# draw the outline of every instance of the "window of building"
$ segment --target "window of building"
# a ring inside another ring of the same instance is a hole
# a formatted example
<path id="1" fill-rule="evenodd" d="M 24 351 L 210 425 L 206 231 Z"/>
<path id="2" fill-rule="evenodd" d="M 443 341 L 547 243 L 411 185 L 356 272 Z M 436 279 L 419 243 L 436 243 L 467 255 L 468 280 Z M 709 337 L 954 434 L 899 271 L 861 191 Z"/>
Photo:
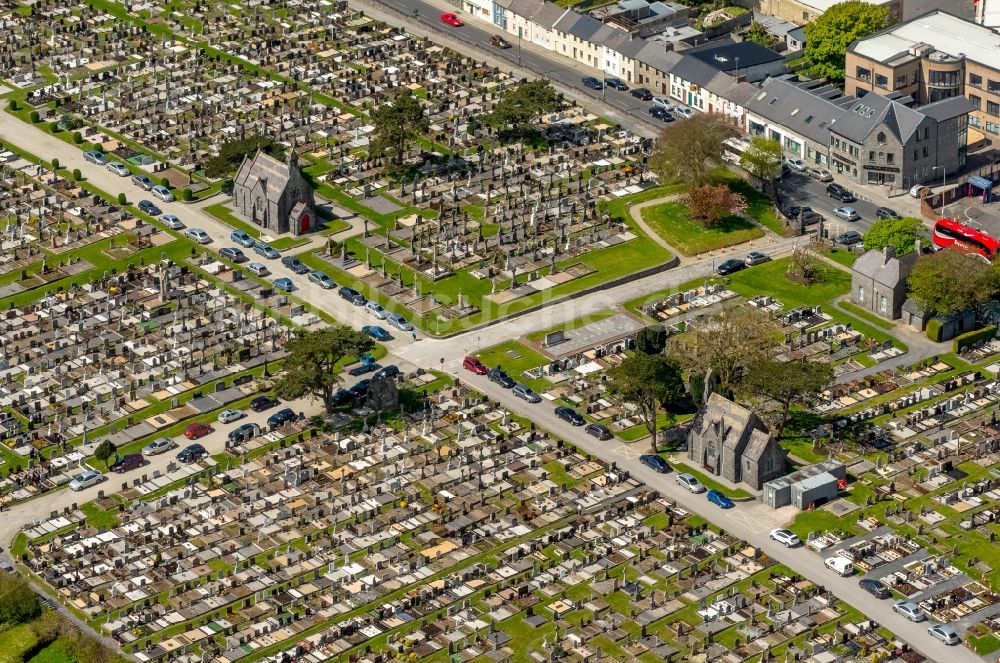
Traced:
<path id="1" fill-rule="evenodd" d="M 982 86 L 982 77 L 977 74 L 969 73 L 969 85 L 974 87 L 981 88 Z"/>
<path id="2" fill-rule="evenodd" d="M 932 86 L 958 86 L 959 84 L 958 71 L 944 71 L 930 70 L 928 73 L 929 84 Z"/>
<path id="3" fill-rule="evenodd" d="M 877 140 L 878 144 L 883 145 L 886 143 L 886 136 L 884 132 L 879 132 L 877 136 Z"/>
<path id="4" fill-rule="evenodd" d="M 989 80 L 987 89 L 989 93 L 996 94 L 1000 94 L 1000 81 Z"/>
<path id="5" fill-rule="evenodd" d="M 913 155 L 913 159 L 915 160 L 919 159 L 919 155 L 917 150 L 914 150 Z"/>
<path id="6" fill-rule="evenodd" d="M 922 154 L 924 158 L 928 157 L 928 149 L 926 146 L 922 148 Z"/>
<path id="7" fill-rule="evenodd" d="M 865 299 L 865 290 L 863 285 L 859 285 L 858 290 L 858 299 L 859 303 L 864 303 Z"/>
<path id="8" fill-rule="evenodd" d="M 860 98 L 866 95 L 869 91 L 860 87 L 857 87 L 855 93 L 855 97 Z"/>
<path id="9" fill-rule="evenodd" d="M 981 98 L 977 96 L 973 95 L 968 95 L 969 101 L 974 105 L 976 109 L 981 109 Z"/>
<path id="10" fill-rule="evenodd" d="M 987 113 L 994 116 L 1000 116 L 1000 103 L 989 101 L 987 101 L 986 110 Z"/>
<path id="11" fill-rule="evenodd" d="M 875 83 L 876 87 L 883 88 L 888 88 L 888 79 L 885 75 L 879 74 L 875 74 Z"/>
<path id="12" fill-rule="evenodd" d="M 869 151 L 868 158 L 869 161 L 874 161 L 875 159 L 875 152 L 873 151 Z"/>
<path id="13" fill-rule="evenodd" d="M 886 160 L 888 164 L 893 164 L 894 162 L 894 153 L 890 152 L 886 154 Z"/>
<path id="14" fill-rule="evenodd" d="M 869 81 L 871 76 L 871 70 L 858 66 L 856 69 L 856 79 L 864 81 Z"/>
<path id="15" fill-rule="evenodd" d="M 986 131 L 995 134 L 1000 133 L 1000 127 L 997 123 L 991 122 L 986 122 Z"/>
<path id="16" fill-rule="evenodd" d="M 879 308 L 881 313 L 886 314 L 887 312 L 887 299 L 884 294 L 880 294 L 879 299 Z"/>
<path id="17" fill-rule="evenodd" d="M 796 155 L 800 155 L 802 147 L 800 143 L 790 138 L 786 137 L 785 142 L 785 146 L 788 151 Z"/>
<path id="18" fill-rule="evenodd" d="M 968 118 L 968 124 L 975 127 L 979 127 L 981 125 L 981 121 L 977 116 L 970 115 Z"/>
<path id="19" fill-rule="evenodd" d="M 924 129 L 924 133 L 923 138 L 926 139 L 924 140 L 929 139 L 929 127 L 925 127 Z"/>
<path id="20" fill-rule="evenodd" d="M 907 82 L 907 78 L 906 74 L 901 74 L 896 76 L 895 83 L 896 87 L 901 87 L 906 86 Z"/>

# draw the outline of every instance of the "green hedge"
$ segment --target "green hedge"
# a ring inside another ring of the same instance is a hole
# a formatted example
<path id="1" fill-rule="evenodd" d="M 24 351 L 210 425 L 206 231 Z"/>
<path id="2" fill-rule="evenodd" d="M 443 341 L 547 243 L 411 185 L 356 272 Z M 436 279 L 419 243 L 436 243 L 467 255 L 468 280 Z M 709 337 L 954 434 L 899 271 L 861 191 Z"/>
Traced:
<path id="1" fill-rule="evenodd" d="M 941 338 L 942 323 L 936 319 L 932 319 L 927 322 L 925 331 L 928 337 L 935 342 L 940 342 Z"/>
<path id="2" fill-rule="evenodd" d="M 970 332 L 957 336 L 953 341 L 953 351 L 957 353 L 966 347 L 977 343 L 984 340 L 990 340 L 996 337 L 997 329 L 997 325 L 990 325 L 981 329 Z"/>

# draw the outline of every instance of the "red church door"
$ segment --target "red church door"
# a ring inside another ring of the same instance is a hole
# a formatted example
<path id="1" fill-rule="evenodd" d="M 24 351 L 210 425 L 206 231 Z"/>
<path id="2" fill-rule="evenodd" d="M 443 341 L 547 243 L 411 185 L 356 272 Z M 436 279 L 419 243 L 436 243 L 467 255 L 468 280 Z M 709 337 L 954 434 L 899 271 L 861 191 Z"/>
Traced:
<path id="1" fill-rule="evenodd" d="M 300 219 L 300 233 L 306 233 L 310 231 L 311 225 L 311 220 L 309 214 L 303 214 Z"/>

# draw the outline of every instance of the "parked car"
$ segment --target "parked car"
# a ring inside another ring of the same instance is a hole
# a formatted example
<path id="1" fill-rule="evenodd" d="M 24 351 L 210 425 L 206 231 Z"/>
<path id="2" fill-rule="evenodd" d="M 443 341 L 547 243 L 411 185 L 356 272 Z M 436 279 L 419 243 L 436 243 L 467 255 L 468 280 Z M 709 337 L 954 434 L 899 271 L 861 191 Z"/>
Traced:
<path id="1" fill-rule="evenodd" d="M 595 423 L 591 423 L 585 427 L 584 432 L 602 441 L 612 439 L 613 435 L 606 425 Z"/>
<path id="2" fill-rule="evenodd" d="M 887 587 L 880 581 L 872 578 L 862 578 L 859 582 L 859 586 L 867 592 L 879 599 L 886 599 L 891 597 L 891 593 Z"/>
<path id="3" fill-rule="evenodd" d="M 174 202 L 175 198 L 171 191 L 166 186 L 160 185 L 156 185 L 151 190 L 152 194 L 164 202 Z"/>
<path id="4" fill-rule="evenodd" d="M 176 457 L 179 462 L 187 463 L 196 462 L 201 459 L 208 456 L 207 450 L 199 443 L 195 443 L 188 446 L 181 450 Z"/>
<path id="5" fill-rule="evenodd" d="M 441 21 L 452 27 L 460 27 L 463 25 L 463 21 L 453 12 L 445 12 L 441 13 L 439 17 Z"/>
<path id="6" fill-rule="evenodd" d="M 69 488 L 74 491 L 80 491 L 100 483 L 104 478 L 102 473 L 96 470 L 91 469 L 83 472 L 75 476 L 69 483 Z"/>
<path id="7" fill-rule="evenodd" d="M 286 256 L 281 259 L 281 263 L 296 274 L 304 274 L 309 272 L 310 268 L 300 261 L 299 258 L 292 256 Z"/>
<path id="8" fill-rule="evenodd" d="M 255 412 L 261 412 L 277 406 L 280 402 L 278 399 L 271 396 L 263 395 L 253 399 L 250 404 L 250 409 Z"/>
<path id="9" fill-rule="evenodd" d="M 185 430 L 184 433 L 185 438 L 192 440 L 199 439 L 211 433 L 213 429 L 209 424 L 201 422 L 195 422 L 188 425 Z"/>
<path id="10" fill-rule="evenodd" d="M 401 331 L 411 331 L 414 329 L 412 324 L 407 321 L 403 315 L 392 313 L 387 316 L 386 320 L 391 326 L 395 327 Z"/>
<path id="11" fill-rule="evenodd" d="M 123 163 L 117 162 L 111 162 L 106 165 L 106 169 L 111 172 L 121 177 L 126 177 L 130 175 L 131 171 Z"/>
<path id="12" fill-rule="evenodd" d="M 748 266 L 755 266 L 766 262 L 770 260 L 770 256 L 760 252 L 753 251 L 748 253 L 745 260 L 745 264 Z"/>
<path id="13" fill-rule="evenodd" d="M 644 454 L 640 456 L 640 462 L 659 473 L 668 473 L 671 469 L 668 463 L 660 456 L 652 454 Z"/>
<path id="14" fill-rule="evenodd" d="M 308 279 L 326 289 L 331 289 L 337 286 L 335 283 L 328 275 L 321 271 L 317 270 L 314 270 L 309 273 Z"/>
<path id="15" fill-rule="evenodd" d="M 676 119 L 666 110 L 657 106 L 653 106 L 648 109 L 649 115 L 664 122 L 671 122 Z"/>
<path id="16" fill-rule="evenodd" d="M 770 535 L 770 539 L 774 540 L 788 547 L 793 547 L 798 546 L 801 542 L 797 535 L 789 530 L 781 528 L 771 529 Z"/>
<path id="17" fill-rule="evenodd" d="M 848 576 L 853 574 L 855 570 L 852 562 L 844 557 L 837 555 L 825 559 L 824 564 L 825 566 L 836 573 L 841 576 Z"/>
<path id="18" fill-rule="evenodd" d="M 346 300 L 357 306 L 363 306 L 367 303 L 367 299 L 361 293 L 354 289 L 347 286 L 344 286 L 339 289 L 338 293 L 341 298 Z"/>
<path id="19" fill-rule="evenodd" d="M 177 446 L 171 438 L 163 437 L 155 439 L 144 447 L 142 449 L 142 454 L 146 456 L 152 456 L 161 454 Z"/>
<path id="20" fill-rule="evenodd" d="M 678 475 L 676 479 L 676 482 L 683 487 L 687 488 L 692 493 L 698 493 L 705 492 L 706 490 L 705 486 L 695 477 L 689 473 L 685 472 Z"/>
<path id="21" fill-rule="evenodd" d="M 827 185 L 826 190 L 829 196 L 845 203 L 855 202 L 856 198 L 850 191 L 838 183 L 833 182 Z"/>
<path id="22" fill-rule="evenodd" d="M 132 183 L 137 186 L 147 191 L 151 190 L 153 186 L 152 180 L 148 176 L 142 175 L 133 175 L 132 178 Z"/>
<path id="23" fill-rule="evenodd" d="M 234 242 L 246 248 L 250 248 L 253 247 L 256 241 L 253 237 L 243 230 L 235 230 L 231 232 L 230 239 Z"/>
<path id="24" fill-rule="evenodd" d="M 231 431 L 230 432 L 227 437 L 230 442 L 239 443 L 257 436 L 261 434 L 261 429 L 258 424 L 249 422 L 241 425 Z"/>
<path id="25" fill-rule="evenodd" d="M 919 606 L 911 601 L 904 600 L 896 602 L 893 606 L 893 611 L 911 621 L 916 622 L 920 622 L 925 620 L 926 616 Z"/>
<path id="26" fill-rule="evenodd" d="M 388 312 L 377 302 L 370 299 L 364 307 L 366 312 L 380 320 L 384 320 L 388 316 Z"/>
<path id="27" fill-rule="evenodd" d="M 856 231 L 845 231 L 837 236 L 835 239 L 835 243 L 847 246 L 850 246 L 862 242 L 862 237 L 860 233 Z"/>
<path id="28" fill-rule="evenodd" d="M 827 170 L 818 168 L 810 167 L 807 171 L 809 176 L 821 182 L 831 182 L 833 178 L 832 174 Z"/>
<path id="29" fill-rule="evenodd" d="M 650 90 L 644 87 L 634 88 L 630 91 L 631 95 L 643 101 L 648 101 L 652 100 L 654 96 Z"/>
<path id="30" fill-rule="evenodd" d="M 613 77 L 604 77 L 604 83 L 607 87 L 612 88 L 616 90 L 622 91 L 626 91 L 630 88 L 625 82 L 620 79 Z"/>
<path id="31" fill-rule="evenodd" d="M 734 503 L 730 498 L 720 491 L 712 489 L 708 491 L 706 495 L 708 501 L 724 509 L 734 508 Z"/>
<path id="32" fill-rule="evenodd" d="M 386 378 L 395 379 L 399 377 L 401 373 L 400 369 L 394 363 L 386 366 L 379 368 L 372 377 L 372 379 L 381 378 Z"/>
<path id="33" fill-rule="evenodd" d="M 110 471 L 117 473 L 122 473 L 136 469 L 144 465 L 146 462 L 142 454 L 127 454 L 114 462 L 109 467 Z"/>
<path id="34" fill-rule="evenodd" d="M 257 254 L 267 259 L 277 259 L 281 257 L 279 252 L 269 245 L 260 241 L 255 241 L 253 248 Z"/>
<path id="35" fill-rule="evenodd" d="M 289 422 L 294 421 L 297 417 L 296 413 L 290 408 L 285 408 L 273 414 L 267 419 L 268 426 L 272 428 L 278 428 Z"/>
<path id="36" fill-rule="evenodd" d="M 379 370 L 382 367 L 372 359 L 367 361 L 363 361 L 353 368 L 348 371 L 349 375 L 356 377 L 361 375 Z"/>
<path id="37" fill-rule="evenodd" d="M 490 38 L 490 44 L 495 47 L 503 49 L 507 49 L 511 48 L 511 43 L 503 37 L 494 33 Z"/>
<path id="38" fill-rule="evenodd" d="M 554 412 L 556 417 L 565 421 L 575 426 L 583 426 L 586 422 L 585 420 L 581 415 L 571 408 L 563 406 L 555 408 Z"/>
<path id="39" fill-rule="evenodd" d="M 228 424 L 238 420 L 246 416 L 244 412 L 240 409 L 230 408 L 231 409 L 226 409 L 219 413 L 217 418 L 220 423 Z"/>
<path id="40" fill-rule="evenodd" d="M 145 199 L 138 201 L 137 207 L 140 211 L 151 216 L 158 216 L 161 214 L 161 210 L 151 201 Z"/>
<path id="41" fill-rule="evenodd" d="M 739 271 L 743 269 L 747 266 L 745 262 L 737 259 L 730 259 L 721 263 L 716 270 L 718 275 L 725 276 Z"/>
<path id="42" fill-rule="evenodd" d="M 958 635 L 954 628 L 949 625 L 943 624 L 935 624 L 928 627 L 928 633 L 942 642 L 947 645 L 957 645 L 961 643 L 961 639 Z"/>
<path id="43" fill-rule="evenodd" d="M 485 375 L 488 371 L 488 369 L 477 357 L 467 356 L 463 360 L 463 368 L 477 375 Z"/>
<path id="44" fill-rule="evenodd" d="M 362 327 L 361 331 L 377 341 L 388 341 L 392 338 L 388 331 L 381 327 L 376 325 L 366 325 Z"/>
<path id="45" fill-rule="evenodd" d="M 233 247 L 225 247 L 219 250 L 220 256 L 229 260 L 235 263 L 242 263 L 248 261 L 249 259 L 239 248 Z"/>
<path id="46" fill-rule="evenodd" d="M 160 216 L 161 223 L 162 221 L 169 229 L 176 230 L 180 230 L 185 227 L 183 223 L 177 216 L 171 214 Z"/>
<path id="47" fill-rule="evenodd" d="M 882 206 L 877 208 L 875 212 L 876 219 L 898 219 L 902 218 L 896 211 L 890 208 Z"/>
<path id="48" fill-rule="evenodd" d="M 199 228 L 192 228 L 185 231 L 185 236 L 199 244 L 206 244 L 211 242 L 212 240 L 208 233 Z"/>
<path id="49" fill-rule="evenodd" d="M 804 161 L 800 159 L 796 158 L 786 158 L 784 161 L 788 166 L 794 170 L 801 172 L 806 172 L 808 169 L 808 167 Z"/>
<path id="50" fill-rule="evenodd" d="M 500 368 L 496 367 L 487 372 L 487 376 L 490 381 L 498 384 L 504 388 L 509 389 L 514 387 L 516 383 L 507 373 Z"/>
<path id="51" fill-rule="evenodd" d="M 674 114 L 682 118 L 687 119 L 693 117 L 694 112 L 691 108 L 683 106 L 676 106 L 674 109 Z"/>
<path id="52" fill-rule="evenodd" d="M 592 76 L 587 76 L 582 78 L 582 82 L 585 87 L 590 88 L 596 90 L 604 90 L 604 85 L 602 81 Z"/>
<path id="53" fill-rule="evenodd" d="M 268 267 L 262 263 L 258 262 L 250 262 L 244 267 L 248 272 L 258 277 L 264 277 L 270 275 L 270 272 Z"/>
<path id="54" fill-rule="evenodd" d="M 86 161 L 99 165 L 105 165 L 108 163 L 108 159 L 102 151 L 94 150 L 83 151 L 83 155 Z"/>
<path id="55" fill-rule="evenodd" d="M 364 379 L 359 381 L 349 389 L 349 392 L 353 398 L 358 398 L 366 395 L 370 386 L 371 380 L 369 379 Z"/>
<path id="56" fill-rule="evenodd" d="M 294 284 L 292 280 L 286 277 L 281 277 L 274 280 L 273 284 L 276 289 L 285 292 L 290 292 L 294 290 Z"/>
<path id="57" fill-rule="evenodd" d="M 331 407 L 335 407 L 346 404 L 353 401 L 354 396 L 348 389 L 340 388 L 330 397 L 330 403 Z"/>
<path id="58" fill-rule="evenodd" d="M 541 402 L 541 397 L 529 386 L 522 384 L 515 384 L 512 390 L 515 396 L 533 404 Z"/>
<path id="59" fill-rule="evenodd" d="M 671 111 L 675 108 L 675 104 L 670 101 L 667 97 L 659 96 L 655 96 L 651 99 L 654 107 L 659 107 L 667 111 Z"/>
<path id="60" fill-rule="evenodd" d="M 833 210 L 834 215 L 849 221 L 855 221 L 860 220 L 860 216 L 854 208 L 850 207 L 838 207 Z"/>
<path id="61" fill-rule="evenodd" d="M 914 198 L 922 198 L 926 196 L 931 194 L 931 188 L 920 184 L 912 186 L 909 192 L 910 196 Z"/>

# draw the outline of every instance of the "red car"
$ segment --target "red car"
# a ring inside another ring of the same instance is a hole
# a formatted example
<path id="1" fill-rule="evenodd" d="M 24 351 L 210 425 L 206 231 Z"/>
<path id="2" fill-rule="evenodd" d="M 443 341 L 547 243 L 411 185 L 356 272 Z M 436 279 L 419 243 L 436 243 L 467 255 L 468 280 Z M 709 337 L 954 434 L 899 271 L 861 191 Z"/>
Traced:
<path id="1" fill-rule="evenodd" d="M 454 27 L 459 27 L 463 25 L 463 21 L 453 12 L 445 12 L 440 15 L 440 19 L 447 24 Z"/>
<path id="2" fill-rule="evenodd" d="M 191 423 L 185 430 L 184 435 L 187 439 L 192 440 L 198 439 L 207 435 L 213 431 L 212 427 L 208 424 L 204 423 Z"/>
<path id="3" fill-rule="evenodd" d="M 468 356 L 463 359 L 463 368 L 472 372 L 478 375 L 485 375 L 488 371 L 487 367 L 476 357 Z"/>

